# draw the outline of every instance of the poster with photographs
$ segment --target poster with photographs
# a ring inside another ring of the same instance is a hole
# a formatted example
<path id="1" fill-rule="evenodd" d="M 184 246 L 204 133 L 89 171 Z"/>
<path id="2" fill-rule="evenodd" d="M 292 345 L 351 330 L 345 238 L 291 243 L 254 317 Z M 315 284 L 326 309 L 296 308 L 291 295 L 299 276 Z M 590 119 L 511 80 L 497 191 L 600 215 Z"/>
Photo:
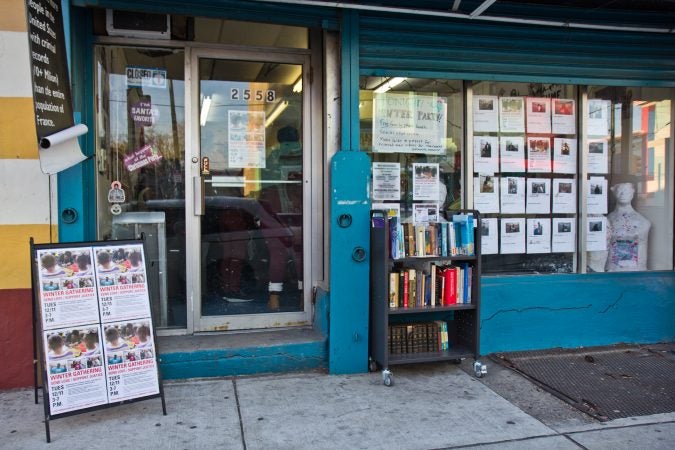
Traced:
<path id="1" fill-rule="evenodd" d="M 551 179 L 535 178 L 527 178 L 526 197 L 526 214 L 550 214 L 551 192 Z"/>
<path id="2" fill-rule="evenodd" d="M 590 136 L 597 136 L 606 137 L 609 133 L 609 121 L 611 104 L 609 100 L 593 99 L 588 100 L 588 134 Z"/>
<path id="3" fill-rule="evenodd" d="M 499 213 L 499 177 L 495 177 L 494 175 L 484 175 L 480 174 L 478 177 L 474 177 L 474 208 L 478 210 L 481 214 L 494 213 Z"/>
<path id="4" fill-rule="evenodd" d="M 533 219 L 527 219 L 527 254 L 534 254 L 551 253 L 551 220 L 548 218 L 537 218 Z"/>
<path id="5" fill-rule="evenodd" d="M 485 173 L 492 173 L 499 172 L 498 156 L 499 152 L 498 141 L 500 140 L 496 137 L 488 136 L 474 136 L 474 172 Z"/>
<path id="6" fill-rule="evenodd" d="M 603 177 L 590 177 L 586 184 L 587 186 L 587 212 L 590 214 L 607 214 L 607 180 Z"/>
<path id="7" fill-rule="evenodd" d="M 440 178 L 439 171 L 439 163 L 413 163 L 413 200 L 420 200 L 439 201 L 439 182 Z"/>
<path id="8" fill-rule="evenodd" d="M 552 233 L 552 239 L 551 250 L 555 253 L 568 253 L 575 252 L 576 232 L 576 223 L 574 218 L 553 218 Z"/>
<path id="9" fill-rule="evenodd" d="M 494 254 L 498 254 L 498 234 L 499 236 L 498 222 L 498 218 L 486 218 L 481 220 L 481 251 L 482 255 Z"/>
<path id="10" fill-rule="evenodd" d="M 553 205 L 552 212 L 555 214 L 572 214 L 576 213 L 576 183 L 574 179 L 568 178 L 557 178 L 553 180 L 552 194 L 553 198 Z"/>
<path id="11" fill-rule="evenodd" d="M 570 174 L 577 174 L 577 139 L 557 138 L 552 139 L 554 143 L 553 162 L 553 173 Z"/>
<path id="12" fill-rule="evenodd" d="M 551 150 L 550 146 L 551 142 L 549 137 L 528 137 L 527 139 L 528 153 L 528 158 L 527 171 L 531 173 L 551 173 Z"/>
<path id="13" fill-rule="evenodd" d="M 603 251 L 607 250 L 607 219 L 603 216 L 597 216 L 595 217 L 588 217 L 586 223 L 587 227 L 586 240 L 586 251 Z"/>
<path id="14" fill-rule="evenodd" d="M 151 320 L 149 318 L 103 324 L 103 328 L 105 351 L 105 364 L 107 376 L 108 394 L 111 402 L 119 401 L 152 395 L 159 393 L 158 375 L 155 354 L 155 348 Z"/>
<path id="15" fill-rule="evenodd" d="M 608 174 L 608 142 L 606 139 L 588 140 L 588 152 L 587 167 L 589 173 L 598 174 Z"/>
<path id="16" fill-rule="evenodd" d="M 373 200 L 384 201 L 389 200 L 396 201 L 400 201 L 401 197 L 400 168 L 400 163 L 396 162 L 373 162 L 372 166 L 373 180 Z"/>
<path id="17" fill-rule="evenodd" d="M 500 108 L 499 112 L 500 126 L 500 131 L 510 133 L 525 133 L 525 113 L 524 98 L 520 97 L 499 97 L 499 104 Z"/>
<path id="18" fill-rule="evenodd" d="M 552 116 L 552 134 L 576 134 L 576 111 L 575 100 L 571 99 L 553 99 Z"/>
<path id="19" fill-rule="evenodd" d="M 501 234 L 500 238 L 501 242 L 500 249 L 500 254 L 512 254 L 525 253 L 526 248 L 525 243 L 525 218 L 501 218 Z"/>
<path id="20" fill-rule="evenodd" d="M 92 249 L 88 247 L 74 247 L 43 250 L 37 250 L 39 292 L 41 309 L 41 320 L 43 329 L 59 328 L 98 322 L 99 314 L 92 262 Z"/>
<path id="21" fill-rule="evenodd" d="M 432 223 L 439 222 L 439 210 L 438 203 L 416 203 L 412 205 L 413 207 L 413 224 L 418 225 L 426 225 Z"/>
<path id="22" fill-rule="evenodd" d="M 266 163 L 265 120 L 265 113 L 261 111 L 228 110 L 228 168 L 266 168 Z"/>
<path id="23" fill-rule="evenodd" d="M 500 164 L 501 172 L 525 172 L 525 159 L 524 138 L 521 136 L 503 136 L 500 140 Z"/>
<path id="24" fill-rule="evenodd" d="M 95 267 L 96 279 L 100 306 L 101 322 L 124 320 L 140 317 L 150 317 L 150 307 L 146 273 L 145 272 L 145 258 L 142 244 L 133 244 L 131 245 L 114 245 L 94 247 L 96 262 Z"/>
<path id="25" fill-rule="evenodd" d="M 525 200 L 526 196 L 525 189 L 525 177 L 513 177 L 507 176 L 505 177 L 501 177 L 500 195 L 501 211 L 502 214 L 525 214 Z"/>
<path id="26" fill-rule="evenodd" d="M 84 326 L 61 328 L 43 331 L 43 336 L 46 376 L 46 387 L 51 414 L 59 414 L 104 404 L 108 403 L 106 380 L 103 365 L 103 357 L 100 327 L 97 323 Z"/>
<path id="27" fill-rule="evenodd" d="M 473 132 L 499 132 L 498 98 L 497 96 L 474 95 L 473 98 Z"/>
<path id="28" fill-rule="evenodd" d="M 527 110 L 527 133 L 551 133 L 551 102 L 549 98 L 528 97 L 526 100 Z"/>

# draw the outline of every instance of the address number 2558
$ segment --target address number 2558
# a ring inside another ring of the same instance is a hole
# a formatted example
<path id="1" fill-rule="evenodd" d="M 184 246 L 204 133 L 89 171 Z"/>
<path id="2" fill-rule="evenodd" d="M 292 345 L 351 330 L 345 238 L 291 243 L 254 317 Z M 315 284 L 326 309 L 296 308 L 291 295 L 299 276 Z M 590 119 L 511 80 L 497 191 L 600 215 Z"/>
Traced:
<path id="1" fill-rule="evenodd" d="M 274 102 L 276 98 L 276 94 L 274 90 L 257 90 L 245 89 L 231 88 L 231 100 L 255 101 L 259 102 L 263 101 L 268 102 Z"/>

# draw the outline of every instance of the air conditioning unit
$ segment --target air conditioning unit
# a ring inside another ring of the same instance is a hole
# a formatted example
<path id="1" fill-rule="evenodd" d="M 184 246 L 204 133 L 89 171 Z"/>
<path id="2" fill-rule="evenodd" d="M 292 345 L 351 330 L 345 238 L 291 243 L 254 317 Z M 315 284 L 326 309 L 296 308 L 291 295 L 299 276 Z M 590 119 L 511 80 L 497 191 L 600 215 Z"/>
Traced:
<path id="1" fill-rule="evenodd" d="M 109 36 L 118 36 L 151 39 L 171 39 L 171 31 L 170 16 L 167 14 L 158 14 L 107 9 L 106 12 L 106 29 Z"/>

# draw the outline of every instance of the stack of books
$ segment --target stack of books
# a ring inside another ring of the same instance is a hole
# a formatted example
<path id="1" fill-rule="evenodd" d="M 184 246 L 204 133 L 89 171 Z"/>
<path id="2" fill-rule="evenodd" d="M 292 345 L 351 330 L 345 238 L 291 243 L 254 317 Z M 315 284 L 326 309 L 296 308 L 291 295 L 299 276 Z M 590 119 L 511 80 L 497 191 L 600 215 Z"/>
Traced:
<path id="1" fill-rule="evenodd" d="M 389 325 L 389 331 L 388 342 L 390 354 L 409 354 L 435 352 L 441 351 L 449 349 L 448 332 L 447 322 L 443 321 L 435 321 L 422 323 Z"/>
<path id="2" fill-rule="evenodd" d="M 392 270 L 389 274 L 389 307 L 393 309 L 400 308 L 412 308 L 446 306 L 461 304 L 470 304 L 472 300 L 473 267 L 467 263 L 462 263 L 451 265 L 439 265 L 431 263 L 428 271 L 417 268 L 402 268 L 398 270 Z"/>
<path id="3" fill-rule="evenodd" d="M 458 214 L 453 216 L 451 222 L 440 222 L 425 224 L 401 223 L 399 217 L 391 217 L 389 221 L 390 241 L 389 245 L 391 258 L 396 259 L 408 257 L 449 257 L 461 255 L 466 256 L 474 256 L 474 222 L 472 214 Z"/>

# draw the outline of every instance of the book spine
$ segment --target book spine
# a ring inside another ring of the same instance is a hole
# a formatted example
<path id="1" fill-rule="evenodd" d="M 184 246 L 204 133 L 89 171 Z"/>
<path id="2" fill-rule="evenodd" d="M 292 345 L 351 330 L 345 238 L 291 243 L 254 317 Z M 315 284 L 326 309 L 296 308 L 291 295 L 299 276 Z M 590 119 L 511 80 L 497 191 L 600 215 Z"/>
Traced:
<path id="1" fill-rule="evenodd" d="M 398 304 L 398 296 L 399 276 L 398 272 L 390 272 L 389 296 L 389 308 L 397 308 Z"/>
<path id="2" fill-rule="evenodd" d="M 407 270 L 403 272 L 403 278 L 404 282 L 403 289 L 403 306 L 404 308 L 408 308 L 409 304 L 409 295 L 410 297 L 409 288 L 409 273 Z"/>
<path id="3" fill-rule="evenodd" d="M 430 266 L 430 294 L 429 305 L 433 307 L 436 305 L 437 291 L 437 267 L 433 262 Z"/>
<path id="4" fill-rule="evenodd" d="M 390 255 L 392 259 L 397 259 L 401 256 L 398 253 L 398 228 L 397 224 L 398 222 L 397 217 L 391 217 L 389 220 L 390 242 L 389 241 L 390 251 Z"/>
<path id="5" fill-rule="evenodd" d="M 408 272 L 409 277 L 409 282 L 408 289 L 409 293 L 408 306 L 412 308 L 416 306 L 416 302 L 417 282 L 415 269 L 409 269 Z"/>

